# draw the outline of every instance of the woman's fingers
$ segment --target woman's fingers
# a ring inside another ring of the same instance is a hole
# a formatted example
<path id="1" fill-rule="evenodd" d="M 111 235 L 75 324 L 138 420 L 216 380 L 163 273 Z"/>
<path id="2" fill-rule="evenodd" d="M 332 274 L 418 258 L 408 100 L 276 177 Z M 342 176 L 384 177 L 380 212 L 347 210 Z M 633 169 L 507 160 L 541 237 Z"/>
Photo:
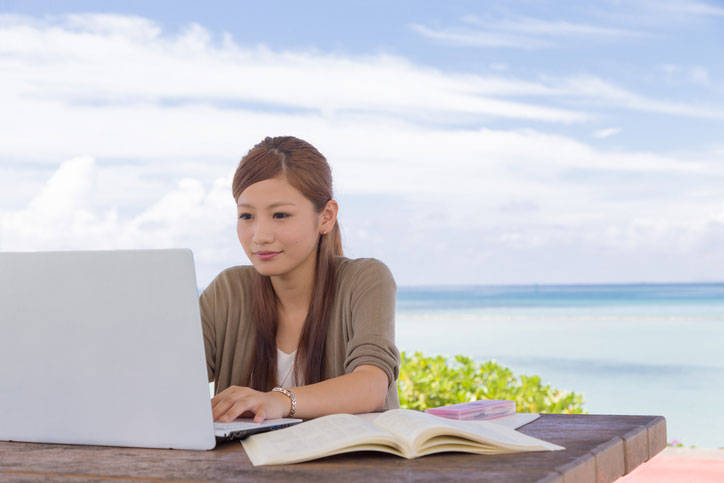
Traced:
<path id="1" fill-rule="evenodd" d="M 256 413 L 253 419 L 253 422 L 258 423 L 259 423 L 263 422 L 266 418 L 266 412 L 262 405 Z"/>
<path id="2" fill-rule="evenodd" d="M 260 404 L 260 397 L 262 393 L 246 388 L 239 387 L 234 391 L 230 391 L 224 398 L 219 400 L 213 408 L 212 412 L 214 419 L 223 422 L 228 422 L 241 416 L 247 413 L 257 414 Z"/>
<path id="3" fill-rule="evenodd" d="M 221 420 L 221 417 L 226 414 L 233 404 L 233 401 L 225 400 L 218 403 L 212 410 L 212 415 L 214 420 Z"/>
<path id="4" fill-rule="evenodd" d="M 274 404 L 274 395 L 257 391 L 246 387 L 232 386 L 212 398 L 212 413 L 214 421 L 228 422 L 241 416 L 247 417 L 254 415 L 254 422 L 261 422 L 270 417 L 282 417 L 271 415 L 277 410 L 272 407 Z"/>
<path id="5" fill-rule="evenodd" d="M 219 421 L 224 422 L 228 422 L 242 416 L 250 417 L 256 414 L 258 415 L 259 407 L 258 403 L 252 398 L 246 398 L 237 401 L 228 408 L 228 410 L 219 417 Z M 258 422 L 256 417 L 253 419 Z"/>
<path id="6" fill-rule="evenodd" d="M 239 390 L 248 389 L 243 387 L 237 386 L 231 386 L 215 396 L 211 399 L 212 407 L 213 408 L 223 401 L 230 397 L 234 397 L 234 394 L 238 392 Z"/>
<path id="7" fill-rule="evenodd" d="M 255 413 L 257 413 L 257 404 L 253 397 L 244 397 L 246 398 L 236 401 L 226 413 L 223 417 L 226 422 L 230 421 L 239 417 L 248 411 Z"/>
<path id="8" fill-rule="evenodd" d="M 235 401 L 244 396 L 244 391 L 238 391 L 242 389 L 246 389 L 237 386 L 233 386 L 220 393 L 212 399 L 212 410 L 213 420 L 217 420 L 231 408 Z"/>

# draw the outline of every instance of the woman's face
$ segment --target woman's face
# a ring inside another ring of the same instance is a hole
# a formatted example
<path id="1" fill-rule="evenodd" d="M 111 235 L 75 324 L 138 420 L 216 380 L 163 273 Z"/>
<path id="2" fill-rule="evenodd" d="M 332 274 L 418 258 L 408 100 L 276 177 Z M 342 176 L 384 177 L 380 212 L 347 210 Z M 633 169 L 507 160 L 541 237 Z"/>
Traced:
<path id="1" fill-rule="evenodd" d="M 237 233 L 244 250 L 255 268 L 262 275 L 275 276 L 286 275 L 301 266 L 314 266 L 318 239 L 321 232 L 329 230 L 334 222 L 329 223 L 328 216 L 321 216 L 315 211 L 314 206 L 302 193 L 288 183 L 285 177 L 276 177 L 255 183 L 247 187 L 239 196 L 237 210 Z"/>

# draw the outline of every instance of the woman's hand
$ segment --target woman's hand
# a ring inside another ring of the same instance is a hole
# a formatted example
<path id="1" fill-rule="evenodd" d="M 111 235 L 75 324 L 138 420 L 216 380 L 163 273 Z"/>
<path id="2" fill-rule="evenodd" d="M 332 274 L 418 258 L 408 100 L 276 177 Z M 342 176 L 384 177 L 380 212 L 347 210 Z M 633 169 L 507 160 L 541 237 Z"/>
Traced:
<path id="1" fill-rule="evenodd" d="M 267 419 L 285 418 L 291 410 L 291 400 L 281 392 L 260 392 L 247 387 L 231 386 L 212 398 L 212 412 L 214 421 L 229 422 L 241 416 L 248 417 L 254 415 L 253 422 L 261 422 Z"/>

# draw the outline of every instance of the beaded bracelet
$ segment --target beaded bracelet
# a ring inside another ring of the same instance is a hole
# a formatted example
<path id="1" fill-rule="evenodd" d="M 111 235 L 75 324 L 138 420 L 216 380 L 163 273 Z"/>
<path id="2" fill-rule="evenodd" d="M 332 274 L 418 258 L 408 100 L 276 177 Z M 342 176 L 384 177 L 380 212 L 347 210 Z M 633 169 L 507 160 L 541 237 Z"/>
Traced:
<path id="1" fill-rule="evenodd" d="M 294 396 L 292 392 L 282 387 L 273 387 L 273 391 L 280 392 L 284 394 L 290 398 L 291 402 L 291 409 L 287 417 L 291 418 L 295 415 L 296 411 L 296 401 Z"/>

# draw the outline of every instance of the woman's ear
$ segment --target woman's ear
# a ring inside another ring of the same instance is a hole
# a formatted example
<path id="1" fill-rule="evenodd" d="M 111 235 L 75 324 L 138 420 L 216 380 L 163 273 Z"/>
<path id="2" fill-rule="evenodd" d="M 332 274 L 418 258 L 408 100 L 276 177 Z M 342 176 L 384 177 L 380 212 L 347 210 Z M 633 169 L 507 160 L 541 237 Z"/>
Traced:
<path id="1" fill-rule="evenodd" d="M 335 200 L 329 200 L 323 209 L 320 215 L 320 232 L 329 233 L 333 227 L 335 223 L 337 216 L 339 207 Z"/>

